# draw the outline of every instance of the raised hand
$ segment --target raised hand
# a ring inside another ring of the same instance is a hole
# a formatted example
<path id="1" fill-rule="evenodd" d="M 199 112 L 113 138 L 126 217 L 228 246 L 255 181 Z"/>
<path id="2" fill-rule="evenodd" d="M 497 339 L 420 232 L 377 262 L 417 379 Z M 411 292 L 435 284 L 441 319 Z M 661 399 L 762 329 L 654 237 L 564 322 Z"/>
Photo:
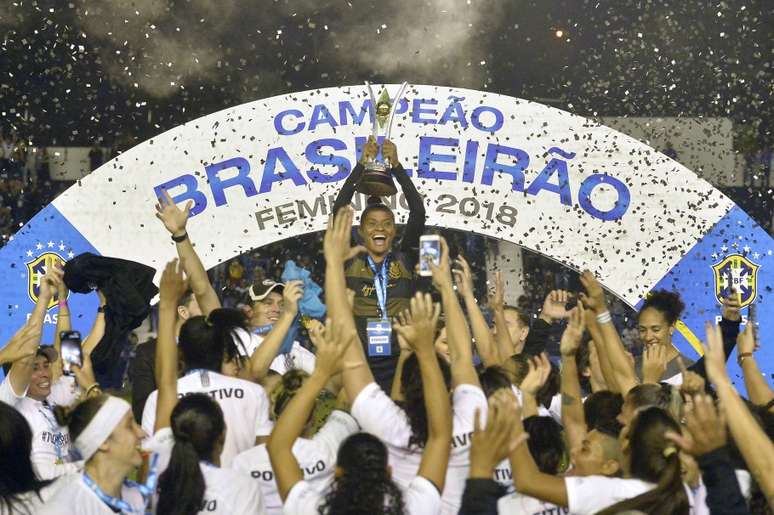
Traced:
<path id="1" fill-rule="evenodd" d="M 452 269 L 458 293 L 463 297 L 471 297 L 474 295 L 473 276 L 469 264 L 461 254 L 455 261 L 456 268 Z"/>
<path id="2" fill-rule="evenodd" d="M 378 144 L 376 140 L 373 136 L 369 136 L 369 137 L 363 148 L 363 149 L 359 163 L 363 164 L 375 160 L 378 154 L 379 148 Z"/>
<path id="3" fill-rule="evenodd" d="M 684 432 L 682 435 L 671 431 L 665 432 L 665 437 L 674 442 L 684 451 L 694 456 L 698 457 L 725 446 L 727 442 L 727 433 L 726 422 L 724 414 L 716 409 L 712 397 L 705 394 L 694 395 L 692 402 L 692 409 L 685 412 Z"/>
<path id="4" fill-rule="evenodd" d="M 580 281 L 586 292 L 579 293 L 579 297 L 586 308 L 592 310 L 597 314 L 601 314 L 608 310 L 604 292 L 600 284 L 592 272 L 585 270 L 580 276 Z"/>
<path id="5" fill-rule="evenodd" d="M 753 322 L 748 321 L 744 329 L 737 337 L 737 346 L 739 355 L 755 352 L 759 347 L 758 342 L 755 341 L 755 332 L 753 326 Z"/>
<path id="6" fill-rule="evenodd" d="M 331 318 L 327 319 L 324 328 L 321 324 L 317 324 L 310 327 L 309 332 L 310 337 L 316 348 L 316 357 L 314 373 L 319 374 L 326 378 L 330 378 L 340 372 L 342 368 L 342 359 L 347 348 L 357 337 L 357 331 L 353 328 L 347 329 L 347 325 L 340 322 L 334 322 Z"/>
<path id="7" fill-rule="evenodd" d="M 481 427 L 481 415 L 480 410 L 476 409 L 474 417 L 474 429 L 471 441 L 470 458 L 470 478 L 491 479 L 494 468 L 510 454 L 514 449 L 527 440 L 528 435 L 524 432 L 514 437 L 513 427 L 518 423 L 521 417 L 520 408 L 516 399 L 508 389 L 501 389 L 491 396 L 488 401 L 488 409 L 485 429 Z"/>
<path id="8" fill-rule="evenodd" d="M 303 295 L 303 281 L 299 280 L 295 280 L 293 281 L 288 281 L 285 285 L 283 291 L 283 311 L 294 317 L 298 312 L 298 304 Z"/>
<path id="9" fill-rule="evenodd" d="M 328 226 L 324 238 L 324 254 L 327 261 L 340 264 L 352 258 L 358 254 L 366 251 L 365 247 L 361 245 L 353 247 L 351 245 L 351 232 L 353 217 L 353 210 L 350 205 L 340 209 L 336 216 L 329 218 Z"/>
<path id="10" fill-rule="evenodd" d="M 156 206 L 156 217 L 161 220 L 168 232 L 174 237 L 182 236 L 186 231 L 186 226 L 190 211 L 194 204 L 191 200 L 187 202 L 183 210 L 179 209 L 167 191 L 163 189 L 162 197 L 159 197 Z"/>
<path id="11" fill-rule="evenodd" d="M 667 352 L 666 345 L 654 344 L 646 346 L 643 355 L 642 367 L 643 383 L 659 383 L 667 367 Z"/>
<path id="12" fill-rule="evenodd" d="M 410 310 L 405 310 L 393 327 L 399 338 L 403 338 L 405 342 L 413 351 L 418 353 L 423 351 L 434 352 L 434 340 L 438 319 L 440 315 L 440 305 L 432 303 L 432 298 L 429 294 L 417 292 L 410 302 Z"/>
<path id="13" fill-rule="evenodd" d="M 571 312 L 566 309 L 566 305 L 571 296 L 570 292 L 563 290 L 553 290 L 546 296 L 540 316 L 542 318 L 549 323 L 551 323 L 557 320 L 568 318 Z"/>
<path id="14" fill-rule="evenodd" d="M 568 323 L 562 335 L 560 343 L 560 352 L 562 356 L 574 356 L 580 346 L 585 329 L 585 315 L 583 306 L 579 303 L 576 307 L 570 310 Z"/>
<path id="15" fill-rule="evenodd" d="M 530 358 L 529 363 L 529 370 L 519 387 L 523 392 L 535 397 L 542 386 L 546 383 L 551 371 L 551 364 L 546 353 L 539 354 L 541 355 Z"/>
<path id="16" fill-rule="evenodd" d="M 0 363 L 12 363 L 19 360 L 33 356 L 36 352 L 39 345 L 41 334 L 41 328 L 35 324 L 26 323 L 13 335 L 11 339 L 0 351 Z"/>
<path id="17" fill-rule="evenodd" d="M 687 369 L 682 359 L 678 356 L 677 360 L 682 374 L 682 383 L 680 386 L 680 390 L 683 394 L 690 395 L 695 395 L 704 393 L 706 384 L 704 378 L 698 374 Z"/>
<path id="18" fill-rule="evenodd" d="M 180 298 L 184 295 L 188 288 L 188 280 L 184 277 L 182 264 L 177 259 L 173 259 L 166 265 L 161 277 L 159 289 L 160 295 L 160 301 L 166 302 L 176 305 Z"/>
<path id="19" fill-rule="evenodd" d="M 439 263 L 437 267 L 428 257 L 428 264 L 432 274 L 432 282 L 435 288 L 442 292 L 445 289 L 451 289 L 452 283 L 449 259 L 449 252 L 448 245 L 445 238 L 441 237 L 440 240 L 441 254 Z"/>
<path id="20" fill-rule="evenodd" d="M 505 290 L 505 286 L 503 277 L 502 272 L 498 270 L 495 274 L 495 287 L 492 295 L 490 299 L 490 304 L 492 309 L 497 311 L 503 309 L 505 304 L 504 300 Z"/>
<path id="21" fill-rule="evenodd" d="M 741 321 L 741 307 L 738 292 L 732 289 L 730 292 L 729 296 L 723 299 L 722 317 L 727 320 L 734 321 Z"/>
<path id="22" fill-rule="evenodd" d="M 385 160 L 389 163 L 390 167 L 396 167 L 399 163 L 397 149 L 396 145 L 392 141 L 385 139 L 382 146 L 382 155 Z"/>

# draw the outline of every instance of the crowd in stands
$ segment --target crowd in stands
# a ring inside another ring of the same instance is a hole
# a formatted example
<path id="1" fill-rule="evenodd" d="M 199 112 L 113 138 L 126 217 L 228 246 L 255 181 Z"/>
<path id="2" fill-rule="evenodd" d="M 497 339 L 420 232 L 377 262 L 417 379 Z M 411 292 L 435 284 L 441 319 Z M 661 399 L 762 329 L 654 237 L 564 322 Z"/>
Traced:
<path id="1" fill-rule="evenodd" d="M 694 362 L 675 348 L 671 339 L 685 306 L 676 293 L 662 290 L 650 294 L 635 317 L 642 355 L 629 354 L 614 320 L 611 303 L 594 274 L 585 270 L 574 287 L 548 291 L 536 313 L 506 304 L 505 280 L 497 273 L 491 292 L 477 287 L 484 272 L 465 248 L 441 237 L 439 259 L 419 262 L 418 240 L 425 231 L 423 202 L 400 164 L 395 146 L 386 140 L 382 151 L 411 208 L 406 226 L 399 231 L 390 208 L 373 197 L 357 221 L 349 203 L 364 171 L 359 163 L 342 187 L 327 229 L 316 247 L 305 246 L 312 277 L 275 281 L 276 263 L 256 263 L 251 276 L 229 264 L 228 289 L 214 287 L 187 233 L 191 203 L 177 206 L 166 192 L 158 201 L 156 215 L 175 243 L 177 255 L 164 266 L 160 280 L 156 340 L 138 345 L 131 364 L 134 381 L 130 400 L 112 393 L 96 378 L 91 358 L 106 344 L 106 315 L 117 309 L 107 292 L 96 290 L 100 305 L 92 329 L 80 345 L 82 359 L 73 359 L 64 347 L 73 316 L 67 302 L 70 269 L 52 267 L 41 280 L 37 303 L 29 319 L 0 351 L 6 375 L 0 387 L 0 514 L 93 514 L 138 513 L 474 515 L 515 514 L 765 514 L 774 507 L 774 394 L 757 364 L 754 324 L 743 327 L 739 301 L 733 294 L 719 306 L 720 323 L 707 322 L 704 357 Z M 53 300 L 59 309 L 54 344 L 40 345 L 43 318 Z M 735 350 L 749 399 L 742 397 L 727 374 L 726 359 Z M 552 360 L 546 349 L 552 332 L 559 333 L 558 353 Z M 361 163 L 376 156 L 376 142 L 366 143 Z M 419 264 L 427 265 L 429 276 L 418 275 Z M 322 305 L 324 316 L 309 316 Z"/>

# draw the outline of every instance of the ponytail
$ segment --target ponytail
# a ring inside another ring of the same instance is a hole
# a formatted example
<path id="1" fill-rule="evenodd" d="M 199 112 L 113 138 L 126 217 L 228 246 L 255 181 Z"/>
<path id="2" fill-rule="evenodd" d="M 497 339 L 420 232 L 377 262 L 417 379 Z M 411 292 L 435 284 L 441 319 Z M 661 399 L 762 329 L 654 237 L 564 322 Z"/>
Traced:
<path id="1" fill-rule="evenodd" d="M 319 515 L 335 515 L 353 512 L 352 508 L 357 507 L 357 513 L 368 513 L 372 515 L 403 515 L 404 511 L 403 493 L 388 475 L 387 450 L 384 444 L 376 437 L 367 433 L 356 433 L 347 438 L 340 446 L 337 457 L 337 468 L 343 472 L 337 476 L 329 492 L 318 509 Z"/>
<path id="2" fill-rule="evenodd" d="M 167 468 L 159 478 L 159 495 L 157 512 L 172 515 L 191 515 L 200 511 L 206 487 L 204 478 L 200 466 L 200 461 L 211 461 L 219 443 L 225 434 L 225 424 L 222 411 L 218 404 L 206 394 L 189 394 L 182 398 L 175 407 L 171 415 L 171 427 L 175 441 Z"/>
<path id="3" fill-rule="evenodd" d="M 224 359 L 230 361 L 240 356 L 238 349 L 234 341 L 234 330 L 238 328 L 246 329 L 244 316 L 240 311 L 235 309 L 220 308 L 212 311 L 207 317 L 201 316 L 192 317 L 185 322 L 181 328 L 179 338 L 179 346 L 183 355 L 183 359 L 188 370 L 198 368 L 220 372 Z"/>
<path id="4" fill-rule="evenodd" d="M 57 423 L 61 426 L 67 427 L 69 435 L 71 441 L 75 441 L 106 401 L 108 396 L 104 394 L 88 398 L 71 406 L 61 406 L 57 405 L 53 407 L 53 413 Z"/>
<path id="5" fill-rule="evenodd" d="M 200 510 L 206 487 L 199 463 L 200 459 L 191 441 L 184 437 L 176 436 L 168 466 L 159 478 L 159 494 L 157 512 L 172 515 L 191 515 L 196 513 Z"/>
<path id="6" fill-rule="evenodd" d="M 681 466 L 678 449 L 664 435 L 666 431 L 680 432 L 680 427 L 666 411 L 655 406 L 641 411 L 632 422 L 629 438 L 631 473 L 632 477 L 645 481 L 656 483 L 656 487 L 642 494 L 615 504 L 600 512 L 601 515 L 612 515 L 626 511 L 636 511 L 656 515 L 685 515 L 689 514 L 690 504 L 682 481 Z"/>

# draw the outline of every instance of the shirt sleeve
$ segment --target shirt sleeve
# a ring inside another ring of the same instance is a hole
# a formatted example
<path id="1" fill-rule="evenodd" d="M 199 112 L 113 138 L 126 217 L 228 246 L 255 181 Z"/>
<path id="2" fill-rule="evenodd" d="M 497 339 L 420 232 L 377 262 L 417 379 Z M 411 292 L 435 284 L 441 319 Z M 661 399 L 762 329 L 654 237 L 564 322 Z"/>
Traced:
<path id="1" fill-rule="evenodd" d="M 234 501 L 233 510 L 230 512 L 234 514 L 255 515 L 264 515 L 265 508 L 260 488 L 259 483 L 245 478 L 245 480 L 239 482 L 239 491 L 234 493 L 233 497 Z"/>
<path id="2" fill-rule="evenodd" d="M 591 515 L 618 502 L 635 497 L 653 488 L 655 486 L 636 479 L 624 479 L 599 476 L 572 476 L 564 478 L 567 495 L 569 512 L 575 515 Z"/>
<path id="3" fill-rule="evenodd" d="M 742 493 L 731 461 L 725 448 L 721 448 L 698 457 L 697 461 L 701 469 L 703 482 L 706 486 L 707 492 L 706 503 L 711 513 L 721 513 L 731 515 L 745 515 L 749 513 L 745 499 Z"/>
<path id="4" fill-rule="evenodd" d="M 77 400 L 80 393 L 80 389 L 77 384 L 74 377 L 62 375 L 53 385 L 47 400 L 52 404 L 62 406 L 69 406 Z"/>
<path id="5" fill-rule="evenodd" d="M 322 494 L 316 491 L 308 481 L 303 480 L 296 483 L 289 492 L 283 507 L 283 515 L 318 515 L 318 506 L 322 503 L 323 499 Z"/>
<path id="6" fill-rule="evenodd" d="M 405 413 L 376 383 L 370 383 L 360 392 L 352 404 L 351 414 L 364 430 L 380 438 L 383 442 L 388 443 L 396 447 L 407 447 L 411 432 L 410 426 Z"/>
<path id="7" fill-rule="evenodd" d="M 269 401 L 264 389 L 260 386 L 256 384 L 252 384 L 256 401 L 255 436 L 266 436 L 270 434 L 273 428 L 273 424 L 269 416 Z"/>
<path id="8" fill-rule="evenodd" d="M 10 406 L 14 407 L 25 397 L 27 393 L 27 389 L 19 395 L 14 391 L 8 376 L 7 374 L 0 385 L 0 401 L 4 402 Z"/>
<path id="9" fill-rule="evenodd" d="M 67 474 L 79 472 L 83 468 L 84 462 L 82 461 L 58 464 L 52 461 L 52 456 L 48 453 L 35 452 L 34 447 L 30 458 L 34 470 L 39 479 L 44 480 L 51 480 Z"/>
<path id="10" fill-rule="evenodd" d="M 350 204 L 355 192 L 355 188 L 364 170 L 363 164 L 358 163 L 357 164 L 345 181 L 335 200 L 332 212 L 334 215 L 343 207 Z"/>
<path id="11" fill-rule="evenodd" d="M 491 479 L 467 479 L 460 510 L 457 515 L 498 515 L 498 501 L 505 493 L 505 489 L 495 481 Z"/>
<path id="12" fill-rule="evenodd" d="M 481 417 L 486 417 L 487 409 L 487 400 L 483 391 L 480 387 L 468 384 L 461 384 L 454 389 L 452 399 L 453 411 L 455 422 L 464 424 L 467 429 L 468 425 L 471 431 L 474 423 L 475 413 L 477 409 L 481 411 Z M 460 432 L 460 428 L 455 425 L 454 432 L 456 433 Z M 468 431 L 468 429 L 463 430 Z"/>
<path id="13" fill-rule="evenodd" d="M 404 499 L 407 515 L 435 515 L 441 512 L 441 495 L 437 488 L 428 480 L 421 476 L 417 476 L 411 482 L 404 495 Z"/>
<path id="14" fill-rule="evenodd" d="M 334 460 L 338 451 L 339 446 L 345 439 L 359 430 L 359 426 L 353 417 L 343 411 L 337 410 L 333 410 L 329 416 L 326 422 L 314 436 L 313 441 L 325 447 L 329 454 Z"/>

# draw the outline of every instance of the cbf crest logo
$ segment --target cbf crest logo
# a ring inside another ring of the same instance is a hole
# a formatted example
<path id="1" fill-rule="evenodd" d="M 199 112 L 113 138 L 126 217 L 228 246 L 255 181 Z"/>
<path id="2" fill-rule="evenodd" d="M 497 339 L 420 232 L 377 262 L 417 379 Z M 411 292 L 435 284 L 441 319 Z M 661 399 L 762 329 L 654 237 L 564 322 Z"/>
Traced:
<path id="1" fill-rule="evenodd" d="M 26 263 L 28 275 L 28 295 L 32 302 L 36 303 L 39 295 L 41 282 L 47 271 L 56 266 L 64 267 L 65 260 L 55 252 L 48 251 L 41 254 L 31 261 Z M 56 305 L 59 300 L 56 294 L 52 297 L 46 309 L 50 309 Z"/>
<path id="2" fill-rule="evenodd" d="M 749 305 L 755 300 L 757 293 L 757 274 L 760 266 L 754 263 L 748 258 L 741 254 L 732 254 L 724 258 L 718 263 L 712 266 L 714 274 L 715 287 L 715 291 L 718 302 L 722 303 L 722 299 L 728 297 L 731 289 L 738 293 L 742 307 Z"/>

